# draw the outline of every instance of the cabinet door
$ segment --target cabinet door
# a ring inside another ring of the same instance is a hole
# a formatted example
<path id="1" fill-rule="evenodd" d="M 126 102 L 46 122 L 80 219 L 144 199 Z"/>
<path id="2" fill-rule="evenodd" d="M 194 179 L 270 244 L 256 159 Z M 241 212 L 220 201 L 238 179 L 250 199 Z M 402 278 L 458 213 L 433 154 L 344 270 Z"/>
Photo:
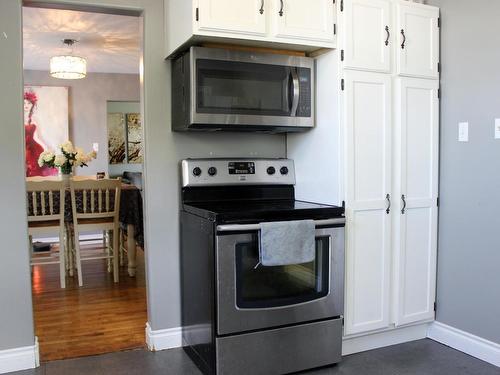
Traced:
<path id="1" fill-rule="evenodd" d="M 400 192 L 395 229 L 399 236 L 399 241 L 395 240 L 395 288 L 396 326 L 433 318 L 434 314 L 436 267 L 437 237 L 438 159 L 439 127 L 438 82 L 432 80 L 408 78 L 397 79 L 397 88 L 396 135 L 395 139 L 396 155 L 395 159 L 400 161 L 395 171 L 400 187 L 395 188 Z"/>
<path id="2" fill-rule="evenodd" d="M 264 0 L 199 0 L 198 5 L 199 10 L 198 23 L 198 31 L 209 31 L 241 34 L 258 35 L 262 36 L 266 34 L 266 19 L 268 11 L 265 7 L 266 5 Z"/>
<path id="3" fill-rule="evenodd" d="M 353 334 L 387 327 L 389 323 L 389 315 L 391 248 L 391 220 L 392 212 L 389 208 L 391 198 L 391 77 L 385 74 L 356 71 L 346 71 L 345 76 L 344 107 L 346 142 L 346 210 L 348 221 L 347 225 L 345 334 Z"/>
<path id="4" fill-rule="evenodd" d="M 397 51 L 397 60 L 398 74 L 406 76 L 433 78 L 438 78 L 439 74 L 438 70 L 439 54 L 439 30 L 438 25 L 439 9 L 434 7 L 418 4 L 397 4 L 398 36 L 396 45 Z"/>
<path id="5" fill-rule="evenodd" d="M 272 15 L 273 19 L 277 20 L 276 37 L 285 38 L 307 40 L 313 40 L 331 42 L 335 41 L 334 29 L 335 17 L 335 6 L 333 0 L 316 0 L 312 1 L 296 0 L 273 0 L 275 5 Z"/>
<path id="6" fill-rule="evenodd" d="M 390 9 L 391 11 L 391 3 L 387 0 L 344 0 L 343 10 L 344 14 L 343 23 L 345 29 L 343 46 L 344 52 L 344 67 L 348 68 L 382 72 L 389 72 L 391 68 L 390 60 L 391 36 L 392 31 Z"/>

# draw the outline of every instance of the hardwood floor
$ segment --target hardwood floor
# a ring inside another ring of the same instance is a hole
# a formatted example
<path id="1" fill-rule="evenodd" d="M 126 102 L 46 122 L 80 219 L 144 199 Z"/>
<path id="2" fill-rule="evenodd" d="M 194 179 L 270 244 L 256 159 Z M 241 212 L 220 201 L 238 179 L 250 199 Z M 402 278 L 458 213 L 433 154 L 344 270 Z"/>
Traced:
<path id="1" fill-rule="evenodd" d="M 58 265 L 35 266 L 32 275 L 32 284 L 35 324 L 35 331 L 39 341 L 41 362 L 113 352 L 145 346 L 145 324 L 147 320 L 146 294 L 144 264 L 144 251 L 137 249 L 137 274 L 135 278 L 128 277 L 126 266 L 120 268 L 120 283 L 114 284 L 112 273 L 108 273 L 104 259 L 83 262 L 83 276 L 84 286 L 79 289 L 76 275 L 67 279 L 66 289 L 60 289 Z"/>

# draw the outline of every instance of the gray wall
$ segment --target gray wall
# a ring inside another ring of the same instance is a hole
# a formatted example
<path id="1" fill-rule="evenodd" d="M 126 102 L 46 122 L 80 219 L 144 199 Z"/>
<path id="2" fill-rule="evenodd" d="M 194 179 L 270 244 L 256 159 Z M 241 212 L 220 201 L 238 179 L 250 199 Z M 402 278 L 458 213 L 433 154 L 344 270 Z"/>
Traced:
<path id="1" fill-rule="evenodd" d="M 84 175 L 93 175 L 99 171 L 108 172 L 107 143 L 107 101 L 140 101 L 140 86 L 139 75 L 127 74 L 89 73 L 86 78 L 78 80 L 62 80 L 53 78 L 45 71 L 25 70 L 24 75 L 24 84 L 29 85 L 62 86 L 69 86 L 69 135 L 73 143 L 87 151 L 91 151 L 93 142 L 99 142 L 99 152 L 97 158 L 85 168 L 77 168 L 76 173 Z"/>
<path id="2" fill-rule="evenodd" d="M 24 150 L 22 90 L 21 17 L 20 0 L 3 0 L 0 4 L 0 85 L 2 92 L 0 99 L 0 157 L 3 165 L 0 182 L 0 300 L 0 350 L 17 347 L 34 345 L 33 323 L 26 219 L 26 206 L 24 188 Z"/>
<path id="3" fill-rule="evenodd" d="M 431 0 L 430 4 L 441 7 L 442 28 L 441 33 L 441 61 L 442 65 L 440 203 L 437 308 L 437 320 L 449 325 L 495 342 L 500 343 L 500 162 L 500 141 L 493 138 L 495 117 L 500 118 L 500 36 L 498 32 L 498 17 L 500 13 L 500 2 L 488 0 Z M 458 122 L 469 121 L 469 143 L 458 143 Z"/>
<path id="4" fill-rule="evenodd" d="M 282 135 L 234 134 L 173 134 L 170 129 L 170 65 L 164 61 L 165 48 L 163 0 L 51 0 L 52 3 L 104 6 L 117 6 L 126 10 L 145 10 L 144 76 L 141 88 L 141 96 L 144 101 L 145 164 L 144 169 L 145 191 L 145 227 L 146 267 L 148 294 L 148 320 L 154 330 L 180 326 L 179 237 L 179 160 L 186 157 L 235 156 L 255 156 L 270 157 L 285 156 L 285 141 Z M 33 332 L 26 235 L 23 165 L 22 98 L 21 42 L 20 38 L 21 0 L 1 0 L 0 5 L 0 82 L 3 89 L 1 101 L 2 125 L 1 150 L 4 164 L 12 166 L 2 177 L 0 189 L 0 199 L 6 200 L 9 216 L 0 215 L 0 233 L 5 245 L 1 248 L 0 277 L 0 301 L 10 301 L 0 306 L 0 349 L 33 344 Z M 13 36 L 5 40 L 1 31 Z"/>

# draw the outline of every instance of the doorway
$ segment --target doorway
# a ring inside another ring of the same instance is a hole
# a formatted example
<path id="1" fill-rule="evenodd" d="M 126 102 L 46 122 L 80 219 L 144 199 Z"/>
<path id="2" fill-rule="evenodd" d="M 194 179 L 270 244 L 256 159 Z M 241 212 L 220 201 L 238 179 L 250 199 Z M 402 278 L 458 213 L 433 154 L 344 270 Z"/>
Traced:
<path id="1" fill-rule="evenodd" d="M 123 149 L 125 153 L 133 146 L 134 154 L 116 162 L 111 158 L 110 148 L 123 146 L 112 142 L 109 129 L 109 102 L 140 102 L 140 76 L 139 65 L 142 55 L 141 21 L 139 16 L 29 6 L 23 8 L 25 111 L 26 154 L 28 178 L 57 178 L 58 170 L 41 164 L 38 159 L 41 150 L 58 152 L 61 143 L 71 141 L 75 148 L 80 147 L 89 154 L 95 151 L 96 155 L 84 168 L 76 168 L 74 179 L 96 178 L 102 174 L 109 179 L 120 177 L 131 186 L 122 188 L 121 208 L 128 207 L 120 226 L 120 256 L 119 281 L 115 283 L 108 259 L 95 259 L 97 254 L 105 253 L 110 242 L 108 233 L 92 231 L 78 235 L 82 256 L 83 285 L 79 285 L 73 263 L 68 265 L 65 277 L 65 289 L 61 287 L 61 278 L 58 265 L 37 262 L 38 258 L 57 258 L 60 247 L 58 238 L 48 237 L 33 238 L 32 265 L 32 284 L 35 334 L 38 338 L 41 361 L 46 361 L 92 355 L 141 347 L 145 344 L 144 329 L 147 317 L 142 210 L 142 146 L 137 138 L 143 138 L 139 105 L 123 113 L 124 125 L 128 119 L 134 119 L 134 145 L 128 145 L 125 135 Z M 82 56 L 86 62 L 85 77 L 78 79 L 66 79 L 54 78 L 50 60 L 58 56 Z"/>

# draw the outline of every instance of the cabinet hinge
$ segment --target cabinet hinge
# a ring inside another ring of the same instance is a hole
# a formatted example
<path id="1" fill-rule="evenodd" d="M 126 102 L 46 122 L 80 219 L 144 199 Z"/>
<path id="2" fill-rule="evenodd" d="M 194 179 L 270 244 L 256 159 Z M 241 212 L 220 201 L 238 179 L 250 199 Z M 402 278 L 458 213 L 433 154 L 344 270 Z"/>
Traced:
<path id="1" fill-rule="evenodd" d="M 341 90 L 344 91 L 344 88 L 345 84 L 344 79 L 341 79 Z"/>
<path id="2" fill-rule="evenodd" d="M 437 64 L 437 70 L 439 74 L 441 71 L 441 65 L 439 61 Z"/>
<path id="3" fill-rule="evenodd" d="M 335 22 L 333 26 L 333 32 L 335 36 L 337 33 L 336 26 Z"/>
<path id="4" fill-rule="evenodd" d="M 342 48 L 341 52 L 341 56 L 339 57 L 341 57 L 341 61 L 344 61 L 344 51 Z"/>
<path id="5" fill-rule="evenodd" d="M 442 18 L 438 17 L 437 22 L 438 28 L 442 27 L 441 26 L 441 19 Z"/>
<path id="6" fill-rule="evenodd" d="M 437 197 L 436 202 L 437 207 L 439 207 L 440 203 L 439 197 Z"/>
<path id="7" fill-rule="evenodd" d="M 438 89 L 437 94 L 438 99 L 442 98 L 441 97 L 441 89 Z"/>
<path id="8" fill-rule="evenodd" d="M 344 0 L 341 0 L 340 3 L 340 11 L 343 12 L 344 8 Z"/>
<path id="9" fill-rule="evenodd" d="M 199 21 L 199 9 L 197 6 L 196 11 L 196 21 Z"/>
<path id="10" fill-rule="evenodd" d="M 432 307 L 434 307 L 434 311 L 437 311 L 437 304 L 438 303 L 434 302 L 434 306 Z"/>

